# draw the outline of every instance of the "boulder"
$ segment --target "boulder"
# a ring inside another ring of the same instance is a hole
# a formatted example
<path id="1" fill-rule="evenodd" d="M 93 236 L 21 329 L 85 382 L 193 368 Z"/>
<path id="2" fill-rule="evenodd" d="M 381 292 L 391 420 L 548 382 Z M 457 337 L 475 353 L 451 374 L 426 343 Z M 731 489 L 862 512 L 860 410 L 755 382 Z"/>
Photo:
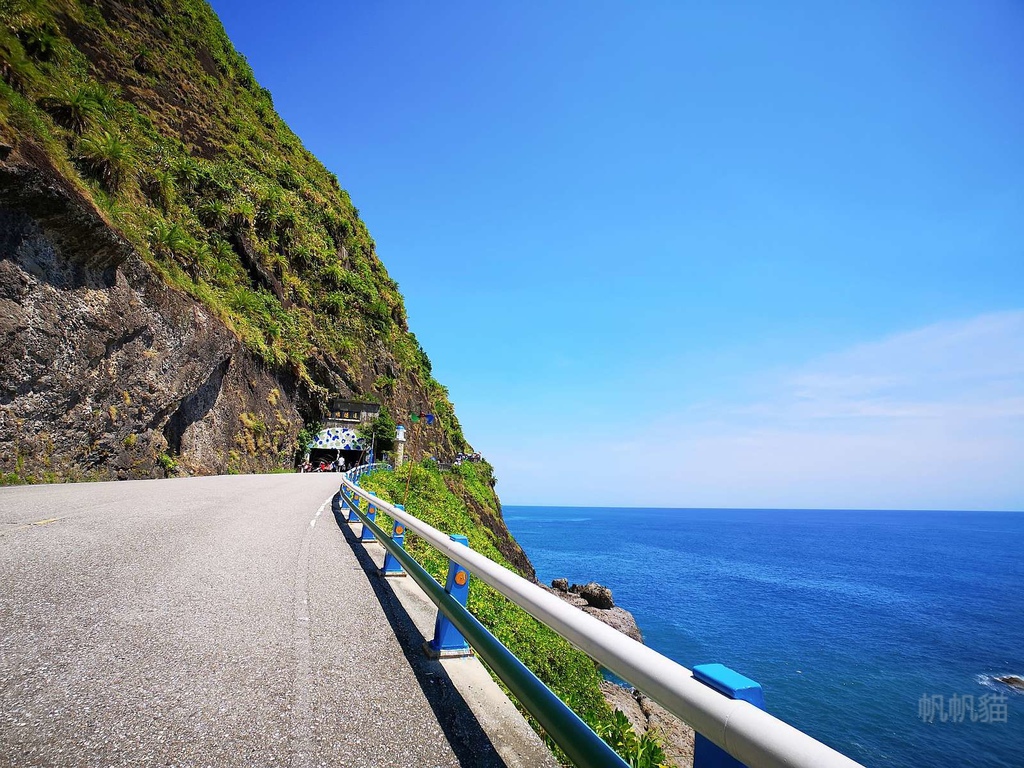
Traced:
<path id="1" fill-rule="evenodd" d="M 564 591 L 558 588 L 558 582 L 565 580 L 555 579 L 552 588 L 540 585 L 546 591 L 557 596 L 565 602 L 582 610 L 597 619 L 639 642 L 643 642 L 642 634 L 634 617 L 630 612 L 620 607 L 614 606 L 610 608 L 597 608 L 590 604 L 583 596 L 576 591 Z M 579 585 L 573 585 L 572 590 L 578 590 L 583 588 Z M 611 600 L 609 591 L 608 602 Z"/>
<path id="2" fill-rule="evenodd" d="M 1016 675 L 1008 675 L 1004 676 L 998 676 L 994 678 L 996 681 L 1015 689 L 1024 691 L 1024 677 Z"/>
<path id="3" fill-rule="evenodd" d="M 600 609 L 610 609 L 614 607 L 614 603 L 611 590 L 608 588 L 595 582 L 590 582 L 584 585 L 573 585 L 571 591 L 575 592 L 585 599 L 588 605 Z"/>
<path id="4" fill-rule="evenodd" d="M 558 591 L 564 592 L 568 592 L 569 588 L 568 580 L 564 578 L 560 578 L 552 580 L 551 584 L 552 588 Z"/>

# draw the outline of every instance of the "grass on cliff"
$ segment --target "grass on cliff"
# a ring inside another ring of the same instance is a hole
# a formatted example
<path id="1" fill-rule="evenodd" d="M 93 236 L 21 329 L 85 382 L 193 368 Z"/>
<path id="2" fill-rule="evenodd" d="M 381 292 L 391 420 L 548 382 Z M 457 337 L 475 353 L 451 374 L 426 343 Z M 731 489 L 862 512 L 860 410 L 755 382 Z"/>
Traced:
<path id="1" fill-rule="evenodd" d="M 631 765 L 658 766 L 664 758 L 656 740 L 649 736 L 639 737 L 629 728 L 628 722 L 611 711 L 600 690 L 602 677 L 599 667 L 589 657 L 483 582 L 474 579 L 471 583 L 468 607 L 475 617 L 587 723 L 620 751 Z M 500 514 L 491 483 L 493 477 L 491 467 L 485 463 L 465 463 L 442 472 L 435 462 L 428 460 L 417 464 L 409 463 L 394 471 L 378 471 L 363 477 L 359 485 L 391 503 L 404 504 L 406 511 L 445 533 L 466 535 L 471 548 L 510 569 L 518 572 L 501 553 L 497 543 L 498 535 L 490 529 L 464 500 L 470 498 L 495 514 Z M 406 536 L 405 547 L 439 583 L 445 584 L 449 559 L 411 532 Z M 564 763 L 565 758 L 528 712 L 521 710 Z M 377 522 L 385 530 L 390 530 L 393 520 L 379 512 Z"/>
<path id="2" fill-rule="evenodd" d="M 349 383 L 374 379 L 364 368 L 381 347 L 424 389 L 452 446 L 466 445 L 445 389 L 432 378 L 429 360 L 408 327 L 403 299 L 376 254 L 374 241 L 340 182 L 310 153 L 274 110 L 271 94 L 257 82 L 247 61 L 233 46 L 215 13 L 203 0 L 0 0 L 0 140 L 16 146 L 29 139 L 43 149 L 58 170 L 85 193 L 166 281 L 209 307 L 256 355 L 274 367 L 289 371 L 326 399 L 317 361 L 327 360 Z"/>

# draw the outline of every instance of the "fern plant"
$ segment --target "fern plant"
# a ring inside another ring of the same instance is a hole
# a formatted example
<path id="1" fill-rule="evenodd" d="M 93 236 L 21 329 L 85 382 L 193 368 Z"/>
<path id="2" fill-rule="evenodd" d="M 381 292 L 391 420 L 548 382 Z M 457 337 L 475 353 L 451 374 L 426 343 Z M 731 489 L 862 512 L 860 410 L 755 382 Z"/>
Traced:
<path id="1" fill-rule="evenodd" d="M 164 211 L 168 209 L 174 199 L 175 189 L 174 176 L 168 170 L 156 169 L 150 173 L 143 186 L 143 190 L 149 199 Z"/>
<path id="2" fill-rule="evenodd" d="M 204 225 L 211 229 L 220 230 L 226 228 L 229 222 L 230 216 L 229 212 L 225 204 L 219 200 L 216 199 L 203 202 L 196 211 Z"/>
<path id="3" fill-rule="evenodd" d="M 187 251 L 189 244 L 189 239 L 187 234 L 179 225 L 160 220 L 156 224 L 150 232 L 150 246 L 154 253 L 161 256 L 172 257 L 176 254 L 183 254 Z"/>
<path id="4" fill-rule="evenodd" d="M 108 190 L 116 192 L 125 180 L 133 174 L 136 168 L 137 162 L 133 147 L 120 135 L 103 129 L 99 133 L 83 137 L 79 145 L 78 160 L 91 172 L 98 177 Z"/>
<path id="5" fill-rule="evenodd" d="M 21 40 L 25 50 L 32 57 L 40 61 L 53 61 L 58 60 L 60 51 L 60 39 L 53 25 L 45 23 L 22 29 L 18 35 Z"/>
<path id="6" fill-rule="evenodd" d="M 60 125 L 79 134 L 98 123 L 102 114 L 100 106 L 90 91 L 83 87 L 65 87 L 43 98 L 38 104 Z"/>

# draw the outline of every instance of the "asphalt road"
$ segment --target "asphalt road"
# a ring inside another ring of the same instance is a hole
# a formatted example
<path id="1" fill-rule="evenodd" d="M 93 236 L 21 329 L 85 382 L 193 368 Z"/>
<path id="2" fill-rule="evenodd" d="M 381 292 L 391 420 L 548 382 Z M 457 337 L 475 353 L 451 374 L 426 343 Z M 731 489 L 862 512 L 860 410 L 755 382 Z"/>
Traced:
<path id="1" fill-rule="evenodd" d="M 344 531 L 335 523 L 329 499 L 338 488 L 337 474 L 241 476 L 0 489 L 0 766 L 446 766 L 475 764 L 465 750 L 453 749 L 431 705 L 422 672 L 414 671 Z"/>

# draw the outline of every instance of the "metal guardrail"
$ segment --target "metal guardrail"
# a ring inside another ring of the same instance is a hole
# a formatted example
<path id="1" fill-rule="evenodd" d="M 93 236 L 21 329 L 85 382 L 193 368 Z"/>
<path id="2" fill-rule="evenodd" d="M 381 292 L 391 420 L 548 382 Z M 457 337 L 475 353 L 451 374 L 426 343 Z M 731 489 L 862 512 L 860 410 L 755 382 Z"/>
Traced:
<path id="1" fill-rule="evenodd" d="M 361 498 L 403 525 L 605 667 L 665 707 L 707 739 L 750 768 L 864 768 L 860 764 L 746 701 L 729 698 L 695 678 L 693 672 L 569 604 L 402 510 L 359 487 L 352 481 L 376 467 L 359 467 L 343 475 L 341 490 L 348 502 Z M 472 622 L 497 644 L 501 645 L 457 601 L 451 600 L 473 621 L 456 620 L 445 608 L 456 611 L 435 593 L 446 594 L 443 588 L 362 512 L 355 509 L 364 525 L 369 525 L 381 543 L 405 565 L 403 557 L 414 563 L 430 582 L 427 586 L 416 579 L 435 603 L 461 631 L 460 621 L 470 630 L 463 633 L 479 653 L 494 668 L 470 634 L 477 632 Z M 549 728 L 531 708 L 529 700 L 519 697 L 512 685 L 504 681 L 577 765 L 602 765 L 611 763 L 590 762 L 585 755 L 577 759 L 557 737 L 559 723 Z M 591 736 L 597 736 L 579 721 Z M 550 696 L 555 696 L 537 680 Z"/>
<path id="2" fill-rule="evenodd" d="M 394 543 L 366 512 L 353 503 L 355 494 L 389 514 L 393 508 L 385 507 L 383 502 L 350 483 L 343 482 L 341 490 L 342 497 L 361 522 L 394 557 L 470 644 L 476 652 L 500 678 L 576 765 L 606 768 L 627 768 L 627 764 L 512 653 L 496 638 L 424 568 L 400 546 Z"/>

